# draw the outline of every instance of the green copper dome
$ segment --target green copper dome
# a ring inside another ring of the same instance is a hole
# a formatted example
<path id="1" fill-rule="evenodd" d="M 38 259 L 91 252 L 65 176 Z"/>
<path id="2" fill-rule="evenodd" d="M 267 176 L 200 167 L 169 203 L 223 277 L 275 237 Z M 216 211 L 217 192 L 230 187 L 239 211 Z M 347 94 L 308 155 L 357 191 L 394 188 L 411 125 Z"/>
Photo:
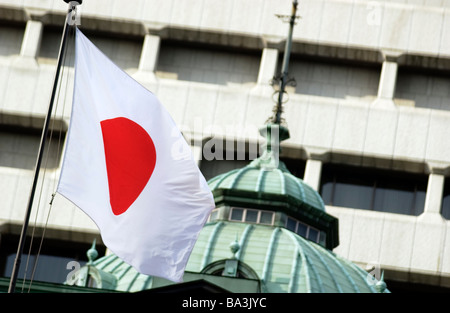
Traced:
<path id="1" fill-rule="evenodd" d="M 254 160 L 245 167 L 233 170 L 210 179 L 208 183 L 214 197 L 216 207 L 224 206 L 250 208 L 280 212 L 326 233 L 327 240 L 326 245 L 330 250 L 339 244 L 338 233 L 338 220 L 325 212 L 325 207 L 320 194 L 308 185 L 301 179 L 291 174 L 284 163 L 278 158 L 278 147 L 268 144 L 262 156 Z M 279 135 L 283 140 L 284 131 L 277 125 L 269 124 L 264 127 L 263 135 L 267 137 L 269 143 L 274 134 L 274 130 L 280 133 Z"/>
<path id="2" fill-rule="evenodd" d="M 185 271 L 196 272 L 204 272 L 208 265 L 234 256 L 240 262 L 253 269 L 261 283 L 261 292 L 280 293 L 278 292 L 301 293 L 331 292 L 332 293 L 377 292 L 375 285 L 365 271 L 353 263 L 338 256 L 329 250 L 298 235 L 282 227 L 278 227 L 232 222 L 219 221 L 205 225 L 193 250 Z M 239 250 L 234 253 L 230 252 L 230 244 L 237 239 L 239 243 Z"/>
<path id="3" fill-rule="evenodd" d="M 381 284 L 377 284 L 368 273 L 353 263 L 338 256 L 329 250 L 302 237 L 282 227 L 278 227 L 232 222 L 219 221 L 206 224 L 202 230 L 192 252 L 187 265 L 184 278 L 184 282 L 202 279 L 223 286 L 228 290 L 234 292 L 295 293 L 366 293 L 389 292 L 386 288 L 380 288 Z M 90 270 L 91 276 L 98 280 L 95 286 L 108 290 L 134 292 L 174 284 L 166 280 L 141 274 L 132 267 L 113 254 L 95 260 Z M 223 275 L 228 262 L 235 262 L 236 273 L 232 275 Z M 109 278 L 102 282 L 102 277 Z"/>
<path id="4" fill-rule="evenodd" d="M 276 167 L 272 168 L 267 168 L 263 162 L 263 157 L 254 160 L 248 165 L 240 169 L 233 170 L 215 177 L 208 181 L 208 184 L 213 193 L 220 194 L 218 190 L 227 190 L 227 195 L 251 195 L 253 200 L 262 200 L 258 202 L 263 202 L 267 198 L 263 195 L 272 195 L 274 199 L 285 199 L 297 204 L 298 208 L 302 207 L 325 211 L 325 207 L 321 197 L 318 193 L 300 179 L 290 173 L 283 162 L 279 160 Z"/>

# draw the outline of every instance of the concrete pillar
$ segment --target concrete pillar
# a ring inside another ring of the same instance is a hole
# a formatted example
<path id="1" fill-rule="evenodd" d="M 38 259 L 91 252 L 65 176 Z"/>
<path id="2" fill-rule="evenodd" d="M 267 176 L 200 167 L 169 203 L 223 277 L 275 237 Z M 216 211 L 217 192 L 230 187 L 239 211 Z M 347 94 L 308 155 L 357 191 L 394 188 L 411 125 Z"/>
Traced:
<path id="1" fill-rule="evenodd" d="M 441 211 L 443 193 L 445 176 L 441 174 L 437 174 L 431 173 L 429 176 L 425 202 L 424 213 L 436 213 L 440 214 L 440 209 Z"/>
<path id="2" fill-rule="evenodd" d="M 262 54 L 260 65 L 257 82 L 259 84 L 269 84 L 272 79 L 276 73 L 278 58 L 278 49 L 264 48 Z"/>
<path id="3" fill-rule="evenodd" d="M 322 161 L 318 160 L 310 159 L 308 159 L 306 163 L 305 171 L 303 181 L 315 190 L 319 191 L 320 187 L 321 175 L 322 165 Z"/>
<path id="4" fill-rule="evenodd" d="M 144 71 L 150 72 L 154 72 L 156 69 L 159 54 L 160 46 L 160 37 L 158 36 L 147 34 L 145 36 L 142 50 L 139 65 L 139 70 Z"/>
<path id="5" fill-rule="evenodd" d="M 41 42 L 43 30 L 43 26 L 42 22 L 38 21 L 28 20 L 26 26 L 24 35 L 21 48 L 20 55 L 26 57 L 37 58 L 39 51 Z"/>
<path id="6" fill-rule="evenodd" d="M 393 99 L 394 99 L 396 83 L 397 79 L 398 65 L 397 60 L 400 55 L 395 52 L 383 52 L 384 60 L 382 66 L 381 72 L 378 89 L 377 98 L 375 102 L 377 104 L 387 104 L 394 105 Z"/>
<path id="7" fill-rule="evenodd" d="M 378 91 L 378 98 L 389 100 L 393 100 L 394 96 L 397 76 L 398 64 L 395 62 L 385 60 L 382 65 L 382 67 L 379 84 Z"/>

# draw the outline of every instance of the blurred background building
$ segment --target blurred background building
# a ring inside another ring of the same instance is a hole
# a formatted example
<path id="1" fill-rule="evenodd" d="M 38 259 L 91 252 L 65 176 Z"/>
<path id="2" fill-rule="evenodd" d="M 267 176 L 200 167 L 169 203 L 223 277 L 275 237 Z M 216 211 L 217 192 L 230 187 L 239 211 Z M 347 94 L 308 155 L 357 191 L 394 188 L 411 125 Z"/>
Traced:
<path id="1" fill-rule="evenodd" d="M 307 0 L 299 2 L 297 23 L 294 29 L 289 74 L 297 82 L 289 86 L 283 115 L 291 136 L 282 143 L 281 158 L 288 170 L 322 196 L 326 212 L 339 220 L 339 245 L 333 248 L 334 253 L 368 270 L 382 270 L 389 291 L 450 291 L 450 0 L 381 1 Z M 274 88 L 270 82 L 280 71 L 288 26 L 279 15 L 289 15 L 292 4 L 290 0 L 202 1 L 198 0 L 168 1 L 136 0 L 132 6 L 126 1 L 86 1 L 80 7 L 80 28 L 108 57 L 156 95 L 167 108 L 189 142 L 203 174 L 210 179 L 248 165 L 256 156 L 262 141 L 258 130 L 272 114 Z M 0 274 L 6 283 L 11 272 L 28 198 L 42 127 L 50 96 L 67 5 L 62 1 L 0 1 Z M 34 243 L 26 246 L 20 277 L 34 273 L 34 281 L 65 282 L 75 260 L 83 266 L 87 261 L 86 252 L 96 237 L 98 254 L 105 255 L 96 226 L 85 214 L 58 194 L 48 206 L 56 187 L 70 114 L 73 73 L 73 47 L 70 43 L 55 118 L 51 124 L 53 135 L 41 175 L 42 182 L 31 220 L 37 226 L 29 229 Z"/>

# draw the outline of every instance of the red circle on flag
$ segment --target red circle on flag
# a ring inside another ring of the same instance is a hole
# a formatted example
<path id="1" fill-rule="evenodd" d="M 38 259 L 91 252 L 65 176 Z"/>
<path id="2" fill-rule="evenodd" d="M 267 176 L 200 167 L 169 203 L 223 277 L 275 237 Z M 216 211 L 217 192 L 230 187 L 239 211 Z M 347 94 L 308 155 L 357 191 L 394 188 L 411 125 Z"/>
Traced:
<path id="1" fill-rule="evenodd" d="M 147 131 L 138 124 L 127 118 L 120 117 L 111 119 L 100 121 L 102 131 L 108 180 L 111 209 L 115 215 L 119 215 L 127 211 L 141 193 L 149 180 L 154 170 L 156 162 L 156 150 L 153 141 Z"/>

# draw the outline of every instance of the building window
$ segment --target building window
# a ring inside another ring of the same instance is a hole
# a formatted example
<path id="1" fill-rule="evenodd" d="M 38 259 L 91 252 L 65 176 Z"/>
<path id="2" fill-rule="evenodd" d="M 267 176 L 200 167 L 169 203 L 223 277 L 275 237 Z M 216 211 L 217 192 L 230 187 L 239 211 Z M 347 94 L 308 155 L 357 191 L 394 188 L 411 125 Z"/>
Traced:
<path id="1" fill-rule="evenodd" d="M 306 160 L 301 159 L 297 159 L 284 157 L 280 157 L 280 160 L 284 163 L 291 174 L 299 178 L 303 179 L 306 165 Z"/>
<path id="2" fill-rule="evenodd" d="M 70 266 L 70 262 L 76 261 L 82 266 L 86 264 L 87 260 L 86 253 L 92 244 L 45 238 L 41 249 L 39 252 L 39 243 L 41 238 L 34 237 L 34 244 L 30 247 L 30 239 L 28 236 L 24 248 L 24 252 L 18 274 L 18 278 L 21 279 L 40 281 L 55 283 L 64 283 L 70 272 L 74 270 L 74 267 Z M 5 277 L 11 277 L 17 250 L 18 236 L 9 234 L 1 234 L 0 253 L 0 276 Z M 106 249 L 103 245 L 97 244 L 96 247 L 99 255 L 104 255 Z"/>
<path id="3" fill-rule="evenodd" d="M 274 221 L 274 212 L 260 210 L 240 208 L 235 208 L 235 207 L 231 209 L 230 214 L 229 220 L 234 221 L 253 223 L 260 224 L 269 225 L 273 225 Z"/>
<path id="4" fill-rule="evenodd" d="M 354 62 L 352 63 L 342 61 L 338 62 L 326 60 L 322 58 L 314 58 L 298 55 L 292 55 L 290 66 L 290 71 L 297 81 L 295 92 L 299 94 L 310 95 L 333 98 L 348 99 L 357 99 L 360 101 L 370 101 L 376 98 L 379 80 L 379 74 L 381 69 L 379 64 L 359 63 Z"/>
<path id="5" fill-rule="evenodd" d="M 447 177 L 444 182 L 444 187 L 441 212 L 442 215 L 445 219 L 450 220 L 450 177 Z"/>
<path id="6" fill-rule="evenodd" d="M 189 81 L 222 85 L 239 84 L 254 84 L 257 80 L 261 55 L 259 51 L 239 51 L 236 49 L 225 49 L 222 47 L 218 49 L 214 46 L 196 45 L 187 46 L 186 42 L 166 40 L 162 42 L 156 71 L 156 75 L 161 78 Z"/>
<path id="7" fill-rule="evenodd" d="M 212 222 L 217 220 L 219 215 L 219 209 L 213 209 L 210 214 L 208 218 L 207 222 Z"/>
<path id="8" fill-rule="evenodd" d="M 325 232 L 322 232 L 318 230 L 317 229 L 295 219 L 288 217 L 285 227 L 289 230 L 309 240 L 322 245 L 325 246 L 326 240 L 326 236 Z"/>
<path id="9" fill-rule="evenodd" d="M 260 152 L 256 146 L 250 146 L 246 143 L 240 142 L 234 142 L 231 150 L 222 149 L 228 144 L 220 141 L 212 141 L 208 143 L 210 147 L 203 147 L 203 151 L 202 158 L 200 162 L 200 170 L 207 181 L 217 176 L 234 170 L 243 168 L 251 163 L 255 159 L 260 156 L 259 153 Z M 304 175 L 306 164 L 306 160 L 298 158 L 284 157 L 280 156 L 280 161 L 283 162 L 290 173 L 295 176 L 302 179 Z M 209 152 L 211 152 L 213 158 L 209 159 L 204 155 Z"/>
<path id="10" fill-rule="evenodd" d="M 22 43 L 25 29 L 25 24 L 16 26 L 14 25 L 9 26 L 3 23 L 0 27 L 0 56 L 4 56 L 17 55 L 20 53 Z"/>
<path id="11" fill-rule="evenodd" d="M 330 205 L 360 209 L 409 215 L 418 216 L 423 212 L 427 185 L 427 176 L 425 175 L 394 171 L 376 169 L 343 165 L 324 164 L 321 185 L 321 195 L 326 205 Z"/>
<path id="12" fill-rule="evenodd" d="M 399 67 L 396 86 L 395 90 L 394 101 L 397 105 L 402 105 L 419 107 L 442 110 L 450 110 L 450 79 L 445 71 L 432 71 L 408 67 Z"/>
<path id="13" fill-rule="evenodd" d="M 36 161 L 36 152 L 39 148 L 41 132 L 40 129 L 27 128 L 19 126 L 5 125 L 0 125 L 0 167 L 16 168 L 21 169 L 26 169 L 30 170 L 34 169 Z M 52 138 L 47 141 L 47 143 L 44 156 L 46 161 L 41 166 L 51 169 L 56 169 L 59 165 L 63 144 L 61 143 L 64 139 L 65 133 L 57 133 L 56 128 L 52 134 Z"/>
<path id="14" fill-rule="evenodd" d="M 131 36 L 123 38 L 124 37 L 113 37 L 106 35 L 106 36 L 99 32 L 86 31 L 88 36 L 97 47 L 109 58 L 123 70 L 134 70 L 138 68 L 143 42 L 143 37 L 135 38 Z M 59 50 L 59 45 L 61 37 L 62 28 L 46 25 L 43 31 L 39 54 L 37 59 L 40 64 L 56 64 Z M 73 62 L 67 62 L 66 66 L 73 66 Z M 67 50 L 71 52 L 73 48 Z"/>
<path id="15" fill-rule="evenodd" d="M 256 148 L 250 148 L 244 143 L 235 141 L 228 151 L 225 149 L 227 142 L 210 140 L 202 148 L 202 158 L 200 162 L 200 170 L 207 181 L 219 175 L 229 172 L 233 170 L 242 168 L 246 166 L 257 157 L 258 152 Z M 209 156 L 204 154 L 211 154 Z"/>

